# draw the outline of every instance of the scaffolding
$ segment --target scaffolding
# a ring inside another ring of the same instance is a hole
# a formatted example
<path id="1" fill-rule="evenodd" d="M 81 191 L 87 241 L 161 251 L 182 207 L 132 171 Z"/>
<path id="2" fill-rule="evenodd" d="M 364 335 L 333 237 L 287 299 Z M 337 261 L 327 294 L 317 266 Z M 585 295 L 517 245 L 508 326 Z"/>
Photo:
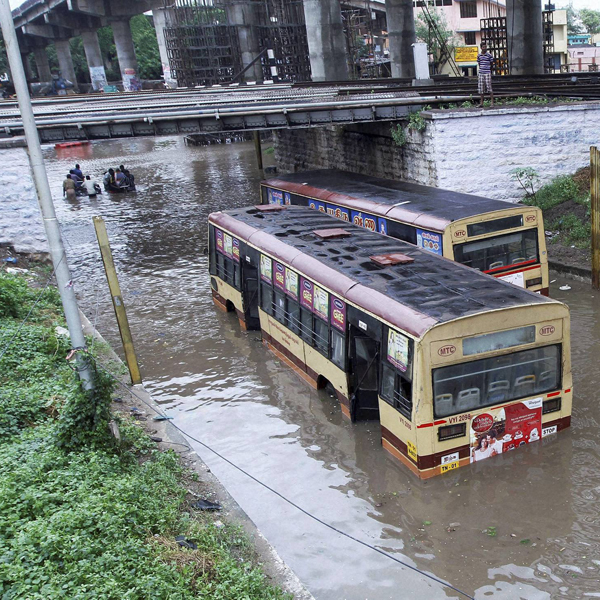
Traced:
<path id="1" fill-rule="evenodd" d="M 167 23 L 165 34 L 167 53 L 173 76 L 181 86 L 211 85 L 229 83 L 244 69 L 240 44 L 240 29 L 245 29 L 243 36 L 250 36 L 257 40 L 257 56 L 262 53 L 261 62 L 264 81 L 272 78 L 271 71 L 272 63 L 265 54 L 267 49 L 273 50 L 280 80 L 291 81 L 310 81 L 310 61 L 302 0 L 165 0 Z M 231 8 L 241 8 L 253 15 L 250 23 L 230 23 L 229 12 Z"/>
<path id="2" fill-rule="evenodd" d="M 495 75 L 510 75 L 509 67 L 506 17 L 493 17 L 489 18 L 481 19 L 481 41 L 486 43 L 489 51 L 495 59 L 493 69 Z"/>
<path id="3" fill-rule="evenodd" d="M 547 73 L 553 73 L 557 71 L 555 64 L 554 49 L 553 10 L 542 11 L 543 43 L 543 50 L 544 72 Z M 558 69 L 560 71 L 560 63 Z"/>

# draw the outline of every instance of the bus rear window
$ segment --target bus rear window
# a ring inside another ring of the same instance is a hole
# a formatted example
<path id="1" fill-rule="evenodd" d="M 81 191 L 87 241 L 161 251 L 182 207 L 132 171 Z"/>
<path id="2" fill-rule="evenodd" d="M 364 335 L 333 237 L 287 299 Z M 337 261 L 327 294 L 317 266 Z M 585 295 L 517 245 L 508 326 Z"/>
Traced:
<path id="1" fill-rule="evenodd" d="M 520 264 L 528 262 L 539 262 L 537 237 L 538 233 L 536 229 L 531 229 L 460 244 L 454 246 L 455 261 L 485 272 L 493 272 L 511 269 Z"/>
<path id="2" fill-rule="evenodd" d="M 436 418 L 444 417 L 551 391 L 559 387 L 561 361 L 559 345 L 553 345 L 435 369 L 433 373 L 434 401 L 434 411 Z"/>
<path id="3" fill-rule="evenodd" d="M 499 219 L 480 222 L 467 225 L 467 232 L 469 237 L 471 237 L 493 233 L 500 231 L 519 228 L 523 226 L 523 215 L 516 215 Z"/>

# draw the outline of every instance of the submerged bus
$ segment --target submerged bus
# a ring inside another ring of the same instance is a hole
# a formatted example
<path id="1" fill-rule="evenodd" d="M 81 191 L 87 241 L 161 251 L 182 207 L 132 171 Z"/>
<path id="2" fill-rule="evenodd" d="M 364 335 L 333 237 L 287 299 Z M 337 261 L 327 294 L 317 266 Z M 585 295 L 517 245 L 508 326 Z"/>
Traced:
<path id="1" fill-rule="evenodd" d="M 284 175 L 261 183 L 261 200 L 263 204 L 298 205 L 313 208 L 377 232 L 397 238 L 530 290 L 548 295 L 549 276 L 542 214 L 540 208 L 527 206 L 405 182 L 401 182 L 334 170 L 322 170 Z"/>
<path id="2" fill-rule="evenodd" d="M 352 419 L 380 419 L 383 447 L 421 478 L 427 478 L 541 439 L 569 426 L 572 398 L 569 310 L 564 304 L 513 286 L 399 240 L 382 236 L 303 207 L 258 205 L 209 215 L 209 248 L 212 295 L 217 308 L 236 312 L 243 327 L 261 330 L 264 344 L 315 388 L 330 386 L 335 392 L 344 414 Z"/>

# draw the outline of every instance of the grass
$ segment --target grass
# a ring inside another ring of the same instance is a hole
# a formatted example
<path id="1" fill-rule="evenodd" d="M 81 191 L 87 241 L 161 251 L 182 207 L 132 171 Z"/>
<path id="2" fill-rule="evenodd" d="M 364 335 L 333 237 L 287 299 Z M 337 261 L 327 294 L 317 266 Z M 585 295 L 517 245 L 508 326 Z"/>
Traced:
<path id="1" fill-rule="evenodd" d="M 23 277 L 0 274 L 0 353 L 5 352 L 0 364 L 0 596 L 1 600 L 108 599 L 148 599 L 273 600 L 285 598 L 282 591 L 267 584 L 264 574 L 252 563 L 252 547 L 237 527 L 215 522 L 213 517 L 186 512 L 189 481 L 193 479 L 181 466 L 174 452 L 160 452 L 138 426 L 121 422 L 122 444 L 108 443 L 103 420 L 85 424 L 73 417 L 73 407 L 87 410 L 82 403 L 91 400 L 82 391 L 65 358 L 69 348 L 65 339 L 55 334 L 55 325 L 64 325 L 55 289 L 45 290 L 24 326 L 20 327 L 40 290 L 30 290 Z M 61 437 L 72 426 L 87 427 L 89 435 L 81 435 L 77 444 L 64 444 Z M 195 542 L 197 549 L 181 548 L 174 539 L 179 534 Z"/>

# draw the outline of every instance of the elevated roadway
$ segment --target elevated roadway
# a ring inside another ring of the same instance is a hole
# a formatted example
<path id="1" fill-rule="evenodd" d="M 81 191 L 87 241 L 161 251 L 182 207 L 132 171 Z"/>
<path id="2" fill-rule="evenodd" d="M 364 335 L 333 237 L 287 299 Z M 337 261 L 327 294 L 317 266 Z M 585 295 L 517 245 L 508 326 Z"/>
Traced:
<path id="1" fill-rule="evenodd" d="M 96 95 L 34 100 L 34 112 L 41 140 L 48 143 L 66 140 L 85 140 L 158 135 L 215 133 L 251 130 L 310 127 L 378 121 L 392 121 L 403 118 L 427 105 L 459 104 L 465 101 L 478 101 L 476 82 L 468 80 L 448 80 L 432 87 L 415 88 L 400 80 L 376 80 L 305 86 L 282 84 L 247 86 L 234 86 L 108 95 Z M 497 97 L 544 95 L 551 98 L 600 100 L 600 85 L 597 77 L 552 77 L 535 79 L 509 78 L 495 82 Z M 22 135 L 22 123 L 16 102 L 6 101 L 0 104 L 0 136 Z"/>

